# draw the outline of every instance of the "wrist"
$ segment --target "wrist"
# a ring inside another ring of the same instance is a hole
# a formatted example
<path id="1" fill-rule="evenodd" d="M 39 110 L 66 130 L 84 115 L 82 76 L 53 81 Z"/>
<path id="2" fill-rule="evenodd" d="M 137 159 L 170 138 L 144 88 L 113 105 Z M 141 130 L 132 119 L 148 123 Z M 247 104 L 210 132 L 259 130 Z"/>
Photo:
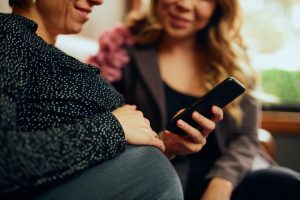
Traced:
<path id="1" fill-rule="evenodd" d="M 217 177 L 215 177 L 211 179 L 202 197 L 202 200 L 207 199 L 230 200 L 231 198 L 232 193 L 233 189 L 233 184 L 229 181 L 223 178 Z"/>
<path id="2" fill-rule="evenodd" d="M 209 183 L 209 186 L 216 187 L 222 187 L 222 188 L 227 190 L 228 191 L 232 192 L 233 190 L 233 185 L 230 181 L 220 177 L 214 177 L 214 179 L 213 177 Z"/>

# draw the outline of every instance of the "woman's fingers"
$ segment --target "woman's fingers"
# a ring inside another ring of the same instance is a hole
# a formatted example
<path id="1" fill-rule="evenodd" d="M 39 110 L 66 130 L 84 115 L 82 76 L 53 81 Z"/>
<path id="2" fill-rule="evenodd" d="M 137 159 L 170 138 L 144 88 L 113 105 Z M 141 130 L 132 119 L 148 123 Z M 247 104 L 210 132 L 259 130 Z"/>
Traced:
<path id="1" fill-rule="evenodd" d="M 206 137 L 214 130 L 216 126 L 216 122 L 222 120 L 223 116 L 223 110 L 216 106 L 213 106 L 212 109 L 213 115 L 214 113 L 213 119 L 209 119 L 205 117 L 196 111 L 192 113 L 192 119 L 196 122 L 198 127 L 194 127 L 182 120 L 181 119 L 177 121 L 177 126 L 185 132 L 187 136 L 182 136 L 166 131 L 163 132 L 165 145 L 166 145 L 166 153 L 172 155 L 176 154 L 183 155 L 194 153 L 196 153 L 201 150 L 206 143 Z"/>
<path id="2" fill-rule="evenodd" d="M 201 128 L 199 128 L 197 129 L 202 132 L 200 133 L 205 137 L 207 137 L 209 133 L 213 131 L 215 128 L 215 123 L 211 120 L 205 117 L 197 112 L 193 112 L 192 115 L 193 120 L 194 120 L 198 123 Z"/>
<path id="3" fill-rule="evenodd" d="M 196 143 L 202 143 L 203 137 L 203 136 L 200 131 L 190 125 L 184 121 L 182 120 L 178 120 L 177 122 L 177 126 L 181 129 Z"/>
<path id="4" fill-rule="evenodd" d="M 207 137 L 209 133 L 213 131 L 215 128 L 215 123 L 211 120 L 207 118 L 195 111 L 195 112 L 192 113 L 192 117 L 195 122 L 200 126 L 198 127 L 194 127 L 182 120 L 178 120 L 177 122 L 177 126 L 181 129 L 196 143 L 202 143 L 203 137 Z M 218 119 L 222 116 L 218 115 Z"/>
<path id="5" fill-rule="evenodd" d="M 151 144 L 149 144 L 158 148 L 163 152 L 165 151 L 165 146 L 162 140 L 159 139 L 157 133 L 153 132 L 155 134 L 151 141 Z"/>
<path id="6" fill-rule="evenodd" d="M 212 109 L 212 113 L 214 114 L 214 118 L 213 116 L 212 121 L 217 122 L 222 120 L 223 118 L 223 110 L 220 108 L 216 106 L 213 106 Z"/>
<path id="7" fill-rule="evenodd" d="M 157 133 L 153 131 L 153 130 L 149 128 L 145 128 L 145 130 L 139 133 L 138 134 L 136 138 L 138 142 L 137 141 L 136 145 L 148 145 L 157 147 L 159 149 L 164 152 L 165 150 L 165 146 L 163 142 L 159 139 Z"/>
<path id="8" fill-rule="evenodd" d="M 223 110 L 220 108 L 216 106 L 212 106 L 212 111 L 214 115 L 212 119 L 209 119 L 205 117 L 196 111 L 192 113 L 192 116 L 193 120 L 199 124 L 198 131 L 205 137 L 207 137 L 209 133 L 210 133 L 214 130 L 216 126 L 216 122 L 218 122 L 223 119 Z M 199 137 L 197 137 L 195 131 L 193 131 L 192 127 L 188 128 L 185 130 L 190 130 L 190 132 L 187 132 L 189 136 L 193 138 L 196 141 L 198 141 Z"/>
<path id="9" fill-rule="evenodd" d="M 215 123 L 212 121 L 199 114 L 199 113 L 195 111 L 195 112 L 192 113 L 192 117 L 193 119 L 199 126 L 195 128 L 182 120 L 178 120 L 177 122 L 177 126 L 181 129 L 196 143 L 202 143 L 203 137 L 207 137 L 209 133 L 213 131 L 215 128 Z"/>
<path id="10" fill-rule="evenodd" d="M 167 145 L 166 146 L 166 152 L 167 150 L 170 154 L 185 155 L 199 152 L 206 143 L 206 139 L 207 138 L 203 137 L 197 143 L 189 137 L 183 137 L 176 134 L 170 132 L 166 130 L 163 134 L 164 134 L 164 137 L 163 137 Z"/>
<path id="11" fill-rule="evenodd" d="M 112 113 L 117 119 L 120 123 L 123 129 L 125 135 L 125 139 L 128 144 L 137 145 L 152 145 L 158 148 L 163 151 L 165 150 L 165 147 L 161 140 L 160 141 L 157 137 L 157 133 L 155 133 L 152 129 L 150 125 L 150 121 L 144 117 L 142 112 L 136 109 L 138 108 L 134 105 L 129 105 L 127 104 L 113 111 Z"/>
<path id="12" fill-rule="evenodd" d="M 127 109 L 127 107 L 131 110 L 136 110 L 137 108 L 137 106 L 136 105 L 126 104 L 122 107 L 126 107 Z"/>

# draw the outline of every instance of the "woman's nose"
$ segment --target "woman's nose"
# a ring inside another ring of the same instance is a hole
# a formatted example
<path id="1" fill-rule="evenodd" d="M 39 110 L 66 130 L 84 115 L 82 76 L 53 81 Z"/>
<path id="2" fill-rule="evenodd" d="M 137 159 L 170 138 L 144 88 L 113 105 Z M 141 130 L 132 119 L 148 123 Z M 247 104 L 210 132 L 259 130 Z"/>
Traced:
<path id="1" fill-rule="evenodd" d="M 193 7 L 194 1 L 195 0 L 177 0 L 176 3 L 177 5 L 184 9 L 191 9 Z"/>

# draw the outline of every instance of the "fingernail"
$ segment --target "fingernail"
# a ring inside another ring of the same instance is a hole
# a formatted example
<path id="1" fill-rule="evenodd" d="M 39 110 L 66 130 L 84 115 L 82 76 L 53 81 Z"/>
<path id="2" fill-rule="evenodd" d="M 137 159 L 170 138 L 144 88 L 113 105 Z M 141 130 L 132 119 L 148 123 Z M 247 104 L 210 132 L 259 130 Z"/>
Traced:
<path id="1" fill-rule="evenodd" d="M 194 117 L 198 117 L 196 118 L 200 117 L 200 114 L 198 112 L 193 112 Z"/>
<path id="2" fill-rule="evenodd" d="M 178 120 L 177 123 L 178 126 L 181 127 L 183 126 L 183 121 L 182 120 Z"/>
<path id="3" fill-rule="evenodd" d="M 212 106 L 212 110 L 215 111 L 217 111 L 217 107 L 216 106 Z"/>
<path id="4" fill-rule="evenodd" d="M 215 112 L 218 112 L 222 110 L 218 107 L 216 106 L 215 106 L 213 108 Z"/>

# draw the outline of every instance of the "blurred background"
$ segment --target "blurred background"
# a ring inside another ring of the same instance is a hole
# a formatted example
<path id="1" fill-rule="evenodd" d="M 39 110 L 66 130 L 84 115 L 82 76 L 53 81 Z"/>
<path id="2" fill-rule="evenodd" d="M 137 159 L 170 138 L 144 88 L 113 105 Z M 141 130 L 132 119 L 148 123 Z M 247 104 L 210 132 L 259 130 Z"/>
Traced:
<path id="1" fill-rule="evenodd" d="M 263 106 L 262 127 L 271 132 L 275 141 L 275 158 L 281 164 L 292 168 L 300 172 L 300 161 L 299 157 L 300 153 L 300 0 L 240 0 L 242 8 L 243 20 L 242 32 L 245 41 L 248 47 L 248 51 L 252 65 L 256 68 L 260 75 L 261 85 L 259 96 L 263 101 Z"/>
<path id="2" fill-rule="evenodd" d="M 243 18 L 242 34 L 247 45 L 251 63 L 256 68 L 260 75 L 261 87 L 258 92 L 258 96 L 263 102 L 262 128 L 266 129 L 272 134 L 275 145 L 275 159 L 282 165 L 287 166 L 295 170 L 300 171 L 300 78 L 300 0 L 240 0 Z M 105 0 L 103 6 L 95 8 L 90 20 L 86 24 L 82 32 L 78 35 L 59 36 L 56 46 L 71 55 L 84 62 L 88 56 L 96 53 L 99 48 L 98 41 L 98 37 L 102 30 L 123 21 L 126 14 L 132 9 L 136 9 L 145 5 L 150 0 Z M 8 0 L 0 0 L 0 12 L 6 13 L 11 11 L 8 5 Z"/>

